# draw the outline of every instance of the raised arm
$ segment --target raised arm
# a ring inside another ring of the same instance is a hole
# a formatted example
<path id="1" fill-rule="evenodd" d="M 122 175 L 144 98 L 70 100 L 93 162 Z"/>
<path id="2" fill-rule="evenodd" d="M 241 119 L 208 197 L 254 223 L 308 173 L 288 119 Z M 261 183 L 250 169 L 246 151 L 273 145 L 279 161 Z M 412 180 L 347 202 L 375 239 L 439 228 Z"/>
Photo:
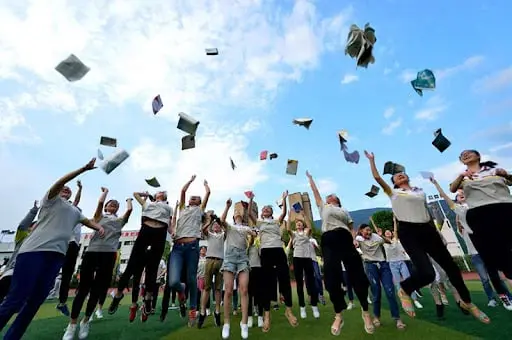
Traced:
<path id="1" fill-rule="evenodd" d="M 283 203 L 282 208 L 282 212 L 278 220 L 279 224 L 283 223 L 284 220 L 287 214 L 287 203 L 288 191 L 285 191 L 282 196 Z"/>
<path id="2" fill-rule="evenodd" d="M 85 218 L 81 220 L 80 223 L 89 228 L 98 232 L 99 236 L 102 237 L 103 237 L 105 232 L 103 227 L 99 224 L 90 219 Z"/>
<path id="3" fill-rule="evenodd" d="M 435 186 L 440 195 L 446 202 L 450 208 L 451 209 L 453 210 L 455 207 L 455 203 L 445 192 L 441 187 L 434 177 L 430 178 L 431 183 Z"/>
<path id="4" fill-rule="evenodd" d="M 212 220 L 211 213 L 206 213 L 207 216 L 206 217 L 201 229 L 203 236 L 205 236 L 205 238 L 208 234 L 208 231 L 210 226 L 212 222 Z"/>
<path id="5" fill-rule="evenodd" d="M 188 189 L 197 176 L 195 175 L 193 175 L 189 181 L 184 185 L 181 191 L 180 198 L 179 208 L 180 210 L 184 208 L 186 203 L 186 193 Z"/>
<path id="6" fill-rule="evenodd" d="M 253 202 L 254 194 L 252 193 L 249 199 L 248 210 L 248 218 L 250 222 L 254 225 L 256 225 L 257 221 L 257 216 L 254 216 L 252 206 L 253 208 Z"/>
<path id="7" fill-rule="evenodd" d="M 128 223 L 130 217 L 133 210 L 133 199 L 131 198 L 127 198 L 126 201 L 127 205 L 127 209 L 124 214 L 122 218 L 123 219 L 125 224 Z"/>
<path id="8" fill-rule="evenodd" d="M 21 220 L 18 226 L 18 230 L 25 231 L 29 229 L 36 217 L 39 210 L 38 203 L 38 202 L 39 201 L 35 200 L 33 206 L 29 211 L 25 217 Z"/>
<path id="9" fill-rule="evenodd" d="M 322 207 L 324 204 L 318 189 L 315 182 L 314 181 L 312 175 L 307 171 L 306 170 L 306 175 L 308 179 L 310 186 L 314 196 L 317 207 Z"/>
<path id="10" fill-rule="evenodd" d="M 210 188 L 207 181 L 205 180 L 204 179 L 205 194 L 202 201 L 201 208 L 202 211 L 205 211 L 211 192 Z"/>
<path id="11" fill-rule="evenodd" d="M 393 229 L 394 227 L 393 234 L 393 240 L 397 240 L 399 239 L 398 234 L 398 223 L 395 215 L 393 215 Z"/>
<path id="12" fill-rule="evenodd" d="M 228 212 L 232 205 L 232 201 L 230 197 L 226 202 L 226 205 L 224 210 L 221 216 L 221 222 L 224 226 L 226 224 L 226 220 Z"/>
<path id="13" fill-rule="evenodd" d="M 174 237 L 175 233 L 175 231 L 178 215 L 179 201 L 176 201 L 174 213 L 171 219 L 171 222 L 168 229 L 168 233 L 172 236 L 170 237 Z"/>
<path id="14" fill-rule="evenodd" d="M 389 196 L 391 196 L 393 192 L 391 188 L 380 175 L 375 163 L 375 158 L 373 153 L 365 150 L 364 152 L 366 157 L 368 158 L 372 174 L 372 175 L 376 181 L 381 187 L 385 193 Z"/>
<path id="15" fill-rule="evenodd" d="M 140 204 L 142 208 L 145 208 L 147 200 L 149 197 L 149 193 L 147 192 L 135 192 L 134 191 L 133 196 L 138 203 Z"/>
<path id="16" fill-rule="evenodd" d="M 95 165 L 96 158 L 93 158 L 84 166 L 65 175 L 55 182 L 51 187 L 48 193 L 48 201 L 58 196 L 61 191 L 66 184 L 78 176 L 86 172 L 96 168 Z"/>
<path id="17" fill-rule="evenodd" d="M 80 180 L 77 180 L 77 188 L 78 186 L 77 192 L 75 196 L 73 204 L 74 206 L 78 206 L 80 202 L 81 198 L 82 190 L 82 184 Z"/>
<path id="18" fill-rule="evenodd" d="M 95 223 L 99 223 L 103 215 L 104 205 L 109 191 L 106 187 L 101 187 L 101 192 L 102 192 L 98 201 L 94 216 L 93 215 L 93 220 Z"/>

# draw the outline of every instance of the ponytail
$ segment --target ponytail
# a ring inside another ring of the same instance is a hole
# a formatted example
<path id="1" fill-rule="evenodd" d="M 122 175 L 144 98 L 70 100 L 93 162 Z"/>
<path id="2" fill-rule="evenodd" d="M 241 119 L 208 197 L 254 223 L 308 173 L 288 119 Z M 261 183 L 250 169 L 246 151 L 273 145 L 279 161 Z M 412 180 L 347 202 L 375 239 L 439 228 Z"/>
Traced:
<path id="1" fill-rule="evenodd" d="M 487 161 L 485 162 L 480 162 L 480 167 L 485 167 L 494 168 L 499 164 L 493 161 Z"/>

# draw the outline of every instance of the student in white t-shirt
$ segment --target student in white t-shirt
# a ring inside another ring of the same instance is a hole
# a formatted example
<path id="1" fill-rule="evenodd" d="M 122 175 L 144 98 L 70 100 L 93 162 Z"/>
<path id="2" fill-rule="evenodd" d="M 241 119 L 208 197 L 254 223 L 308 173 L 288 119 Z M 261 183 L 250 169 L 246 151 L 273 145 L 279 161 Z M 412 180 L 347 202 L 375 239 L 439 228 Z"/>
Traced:
<path id="1" fill-rule="evenodd" d="M 455 201 L 448 197 L 436 180 L 432 177 L 431 181 L 435 186 L 441 196 L 449 206 L 456 214 L 457 230 L 466 244 L 468 253 L 471 257 L 472 264 L 479 276 L 488 299 L 488 306 L 495 307 L 497 303 L 494 292 L 490 283 L 493 285 L 498 297 L 506 310 L 512 310 L 511 295 L 505 284 L 501 278 L 498 271 L 494 268 L 490 268 L 485 265 L 483 260 L 473 244 L 474 235 L 466 220 L 466 215 L 468 208 L 465 198 L 464 192 L 461 188 L 457 191 L 457 195 Z"/>
<path id="2" fill-rule="evenodd" d="M 23 243 L 19 250 L 15 266 L 10 290 L 0 307 L 0 332 L 5 327 L 14 314 L 18 313 L 17 317 L 8 330 L 4 335 L 4 339 L 21 339 L 30 323 L 41 305 L 46 299 L 54 284 L 57 275 L 63 263 L 69 240 L 72 236 L 73 228 L 79 222 L 90 228 L 95 229 L 100 235 L 104 235 L 104 228 L 84 217 L 78 209 L 68 202 L 71 195 L 71 189 L 65 184 L 78 176 L 95 168 L 95 157 L 84 166 L 60 178 L 49 190 L 41 201 L 41 206 L 37 226 Z"/>
<path id="3" fill-rule="evenodd" d="M 433 222 L 427 203 L 426 195 L 423 189 L 413 186 L 408 175 L 404 172 L 396 173 L 391 177 L 392 187 L 382 178 L 376 165 L 373 153 L 365 151 L 365 154 L 369 161 L 373 177 L 390 199 L 393 213 L 397 220 L 401 243 L 408 254 L 417 270 L 407 279 L 401 282 L 401 287 L 398 293 L 403 308 L 409 316 L 413 317 L 416 315 L 411 297 L 412 293 L 424 286 L 429 284 L 435 279 L 435 272 L 429 257 L 433 258 L 447 274 L 451 282 L 462 298 L 461 307 L 468 311 L 479 321 L 483 323 L 490 323 L 489 317 L 484 313 L 472 302 L 471 295 L 465 283 L 459 268 L 444 244 Z"/>

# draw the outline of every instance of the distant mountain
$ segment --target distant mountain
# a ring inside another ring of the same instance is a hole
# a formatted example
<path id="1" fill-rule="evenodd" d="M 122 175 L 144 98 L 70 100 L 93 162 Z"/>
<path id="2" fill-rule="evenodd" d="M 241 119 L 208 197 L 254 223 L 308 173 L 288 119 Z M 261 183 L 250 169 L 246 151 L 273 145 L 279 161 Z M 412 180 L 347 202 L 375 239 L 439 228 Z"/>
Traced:
<path id="1" fill-rule="evenodd" d="M 354 228 L 358 228 L 359 225 L 363 223 L 369 223 L 369 218 L 375 213 L 379 211 L 388 210 L 392 210 L 389 208 L 372 208 L 370 209 L 364 209 L 352 211 L 351 210 L 350 214 L 354 222 Z M 314 221 L 315 225 L 316 228 L 320 229 L 321 227 L 321 220 L 316 220 L 318 221 Z"/>

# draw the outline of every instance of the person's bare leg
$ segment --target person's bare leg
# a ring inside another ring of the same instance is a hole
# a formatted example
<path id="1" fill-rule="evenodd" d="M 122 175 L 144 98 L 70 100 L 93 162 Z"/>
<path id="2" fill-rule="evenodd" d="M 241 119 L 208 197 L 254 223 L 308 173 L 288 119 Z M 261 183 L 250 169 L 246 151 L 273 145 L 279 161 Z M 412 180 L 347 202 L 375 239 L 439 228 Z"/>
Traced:
<path id="1" fill-rule="evenodd" d="M 223 273 L 224 285 L 225 289 L 224 294 L 224 324 L 222 330 L 222 339 L 229 339 L 230 329 L 230 317 L 231 313 L 232 301 L 234 282 L 234 274 L 225 270 Z"/>
<path id="2" fill-rule="evenodd" d="M 249 302 L 248 291 L 249 277 L 248 272 L 240 272 L 238 275 L 238 281 L 239 285 L 238 288 L 240 295 L 241 300 L 242 316 L 242 324 L 246 325 L 248 321 L 248 308 Z"/>

